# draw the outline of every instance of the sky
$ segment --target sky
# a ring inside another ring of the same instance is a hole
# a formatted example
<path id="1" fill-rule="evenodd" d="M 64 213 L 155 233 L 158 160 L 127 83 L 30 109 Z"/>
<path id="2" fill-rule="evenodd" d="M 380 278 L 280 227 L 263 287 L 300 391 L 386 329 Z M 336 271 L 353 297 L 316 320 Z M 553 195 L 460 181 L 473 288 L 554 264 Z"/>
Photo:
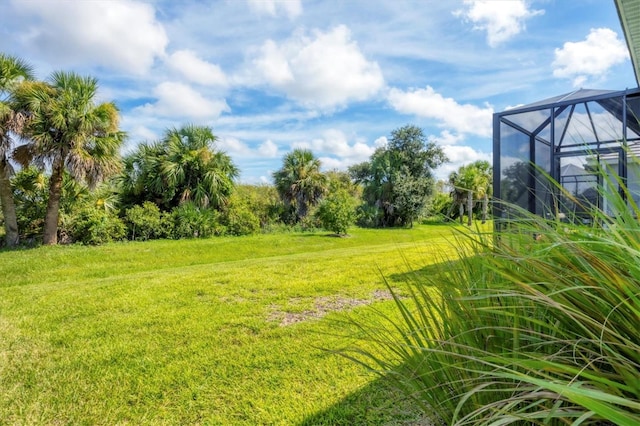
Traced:
<path id="1" fill-rule="evenodd" d="M 429 140 L 441 146 L 451 161 L 436 170 L 436 177 L 445 179 L 451 171 L 474 160 L 492 160 L 492 115 L 518 105 L 531 103 L 582 88 L 621 90 L 637 86 L 624 37 L 613 0 L 281 0 L 0 0 L 0 52 L 18 56 L 35 66 L 38 78 L 45 79 L 54 71 L 63 70 L 96 77 L 100 85 L 98 101 L 114 101 L 121 111 L 121 128 L 129 134 L 122 153 L 131 153 L 140 142 L 159 140 L 165 130 L 187 124 L 208 125 L 218 138 L 217 148 L 229 154 L 240 170 L 240 183 L 272 183 L 272 173 L 282 165 L 283 156 L 297 147 L 310 149 L 321 161 L 323 170 L 345 170 L 349 166 L 367 160 L 377 147 L 384 146 L 393 130 L 409 124 L 421 127 Z"/>

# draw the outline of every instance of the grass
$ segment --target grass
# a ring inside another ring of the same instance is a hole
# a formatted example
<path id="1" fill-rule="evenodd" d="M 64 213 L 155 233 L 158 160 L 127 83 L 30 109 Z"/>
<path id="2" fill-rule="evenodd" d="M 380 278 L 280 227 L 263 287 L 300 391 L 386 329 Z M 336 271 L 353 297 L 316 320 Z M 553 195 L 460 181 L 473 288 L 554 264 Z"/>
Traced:
<path id="1" fill-rule="evenodd" d="M 376 319 L 354 317 L 351 323 L 359 328 L 362 340 L 343 354 L 389 379 L 414 400 L 417 406 L 442 424 L 483 426 L 508 425 L 606 425 L 637 426 L 640 422 L 640 220 L 640 209 L 629 196 L 625 200 L 616 189 L 604 192 L 615 215 L 610 216 L 592 206 L 585 206 L 594 219 L 592 227 L 544 219 L 512 206 L 502 205 L 520 219 L 499 235 L 461 236 L 458 247 L 468 246 L 454 259 L 427 267 L 407 282 L 403 297 L 395 298 L 396 312 L 379 311 Z"/>
<path id="2" fill-rule="evenodd" d="M 351 238 L 332 238 L 322 234 L 286 234 L 200 240 L 133 242 L 94 247 L 74 246 L 39 247 L 31 250 L 0 252 L 0 420 L 12 424 L 403 424 L 417 420 L 410 403 L 399 403 L 399 394 L 351 362 L 321 349 L 348 345 L 349 327 L 336 331 L 340 312 L 330 312 L 318 319 L 319 301 L 334 310 L 343 301 L 365 301 L 384 311 L 392 309 L 393 302 L 375 299 L 375 292 L 386 289 L 382 277 L 425 267 L 447 253 L 452 226 L 428 226 L 411 229 L 353 230 Z M 281 321 L 292 314 L 304 320 L 282 327 Z"/>

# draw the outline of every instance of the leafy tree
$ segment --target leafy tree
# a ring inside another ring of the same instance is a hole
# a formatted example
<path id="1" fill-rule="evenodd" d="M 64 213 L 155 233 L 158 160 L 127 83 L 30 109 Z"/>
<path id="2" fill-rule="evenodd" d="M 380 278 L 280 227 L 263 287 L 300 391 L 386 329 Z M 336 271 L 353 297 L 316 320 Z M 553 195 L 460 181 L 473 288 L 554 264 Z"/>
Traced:
<path id="1" fill-rule="evenodd" d="M 287 206 L 291 206 L 295 211 L 295 221 L 299 222 L 308 214 L 310 207 L 317 205 L 321 198 L 327 191 L 327 178 L 320 170 L 320 160 L 316 158 L 310 150 L 302 149 L 296 149 L 284 156 L 282 168 L 272 174 L 273 176 L 276 188 L 281 198 Z"/>
<path id="2" fill-rule="evenodd" d="M 4 220 L 5 236 L 5 244 L 11 248 L 19 243 L 19 233 L 16 210 L 11 187 L 10 178 L 13 172 L 9 158 L 13 143 L 12 133 L 20 133 L 25 122 L 27 116 L 15 106 L 13 99 L 13 94 L 17 88 L 23 81 L 33 79 L 32 67 L 16 57 L 0 53 L 0 203 Z"/>
<path id="3" fill-rule="evenodd" d="M 154 202 L 166 212 L 189 201 L 199 208 L 220 208 L 227 203 L 234 187 L 234 181 L 238 175 L 238 170 L 228 155 L 214 148 L 216 138 L 209 127 L 189 125 L 180 128 L 167 130 L 161 141 L 149 144 L 141 144 L 136 152 L 125 158 L 123 173 L 120 180 L 124 205 L 140 204 L 146 201 Z"/>
<path id="4" fill-rule="evenodd" d="M 325 173 L 327 178 L 328 182 L 329 193 L 340 190 L 344 190 L 354 198 L 360 199 L 362 195 L 362 190 L 361 186 L 355 183 L 348 172 L 336 170 L 332 170 Z"/>
<path id="5" fill-rule="evenodd" d="M 421 128 L 412 125 L 408 125 L 392 131 L 388 146 L 377 149 L 368 161 L 351 167 L 349 171 L 354 180 L 363 185 L 363 197 L 369 212 L 376 208 L 378 214 L 374 216 L 369 214 L 377 226 L 411 226 L 424 208 L 433 190 L 433 170 L 448 160 L 442 149 L 432 142 L 428 142 Z"/>
<path id="6" fill-rule="evenodd" d="M 456 171 L 451 173 L 449 177 L 449 182 L 453 189 L 451 193 L 453 200 L 452 209 L 457 205 L 459 209 L 459 216 L 462 223 L 465 206 L 468 214 L 468 225 L 470 226 L 472 222 L 474 200 L 481 200 L 482 204 L 482 224 L 486 221 L 488 198 L 492 189 L 492 168 L 488 161 L 478 160 L 477 162 L 462 166 Z"/>
<path id="7" fill-rule="evenodd" d="M 20 86 L 15 95 L 19 105 L 30 113 L 30 118 L 22 132 L 30 140 L 16 149 L 15 158 L 24 165 L 33 161 L 39 167 L 49 166 L 51 170 L 47 208 L 45 214 L 43 240 L 44 244 L 56 244 L 58 240 L 57 232 L 64 171 L 68 172 L 73 179 L 85 182 L 91 187 L 119 170 L 121 165 L 119 151 L 125 136 L 118 128 L 119 116 L 117 107 L 111 102 L 96 104 L 95 99 L 98 88 L 97 79 L 90 77 L 84 77 L 72 72 L 54 72 L 46 82 L 25 83 Z"/>
<path id="8" fill-rule="evenodd" d="M 319 219 L 322 227 L 339 235 L 347 235 L 348 228 L 354 225 L 356 220 L 356 211 L 357 201 L 346 189 L 340 189 L 332 192 L 322 200 L 316 213 L 316 215 Z"/>

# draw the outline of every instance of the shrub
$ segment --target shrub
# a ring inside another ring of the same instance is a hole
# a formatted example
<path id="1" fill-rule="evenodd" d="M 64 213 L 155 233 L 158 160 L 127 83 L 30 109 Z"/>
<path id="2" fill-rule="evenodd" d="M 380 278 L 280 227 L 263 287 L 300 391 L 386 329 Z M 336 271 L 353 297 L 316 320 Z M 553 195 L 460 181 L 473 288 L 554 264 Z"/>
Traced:
<path id="1" fill-rule="evenodd" d="M 230 206 L 238 203 L 246 205 L 251 213 L 259 219 L 260 228 L 265 229 L 279 222 L 284 213 L 285 207 L 278 194 L 274 186 L 266 185 L 238 185 L 230 199 Z"/>
<path id="2" fill-rule="evenodd" d="M 46 175 L 34 167 L 29 167 L 19 171 L 12 177 L 11 182 L 16 206 L 17 222 L 21 241 L 26 241 L 33 240 L 42 235 L 44 223 L 44 219 L 48 195 L 48 179 Z"/>
<path id="3" fill-rule="evenodd" d="M 435 270 L 414 273 L 407 282 L 405 299 L 394 290 L 396 305 L 401 315 L 383 317 L 375 323 L 355 321 L 364 334 L 365 343 L 344 354 L 383 374 L 414 398 L 426 413 L 436 413 L 434 420 L 453 425 L 539 424 L 640 425 L 640 237 L 639 210 L 630 199 L 629 204 L 615 191 L 603 191 L 609 195 L 609 205 L 616 214 L 612 218 L 601 211 L 594 211 L 596 225 L 590 227 L 546 220 L 512 206 L 507 207 L 520 221 L 510 223 L 509 231 L 496 236 L 466 235 L 458 238 L 459 257 L 453 260 L 446 260 Z"/>
<path id="4" fill-rule="evenodd" d="M 173 238 L 179 239 L 186 238 L 204 238 L 216 235 L 223 235 L 225 232 L 225 228 L 220 222 L 220 213 L 215 210 L 203 208 L 199 208 L 194 204 L 189 202 L 175 208 L 171 212 L 171 218 L 173 222 Z"/>
<path id="5" fill-rule="evenodd" d="M 107 212 L 104 209 L 90 208 L 81 209 L 70 221 L 70 236 L 72 241 L 88 245 L 97 245 L 124 239 L 126 235 L 126 227 L 122 221 L 116 216 Z"/>
<path id="6" fill-rule="evenodd" d="M 232 235 L 240 236 L 241 235 L 248 235 L 256 233 L 260 230 L 260 219 L 254 214 L 249 205 L 239 202 L 233 202 L 227 209 L 224 214 L 224 223 L 226 227 L 226 233 Z"/>
<path id="7" fill-rule="evenodd" d="M 170 229 L 166 229 L 169 221 L 165 220 L 157 205 L 147 201 L 140 205 L 133 206 L 125 211 L 125 222 L 127 226 L 129 239 L 134 240 L 145 240 L 163 238 L 170 236 Z"/>
<path id="8" fill-rule="evenodd" d="M 447 220 L 447 215 L 451 210 L 453 202 L 451 194 L 442 192 L 436 192 L 433 197 L 429 201 L 424 215 L 428 218 L 437 218 L 441 220 Z M 457 214 L 457 210 L 452 213 Z"/>
<path id="9" fill-rule="evenodd" d="M 356 208 L 356 215 L 357 219 L 356 221 L 357 225 L 362 227 L 369 228 L 377 227 L 381 221 L 383 216 L 381 210 L 375 206 L 371 206 L 367 204 L 362 204 Z"/>
<path id="10" fill-rule="evenodd" d="M 356 215 L 356 205 L 357 201 L 345 190 L 336 190 L 322 200 L 316 212 L 316 216 L 319 220 L 322 227 L 339 235 L 346 235 L 349 227 L 355 225 Z"/>

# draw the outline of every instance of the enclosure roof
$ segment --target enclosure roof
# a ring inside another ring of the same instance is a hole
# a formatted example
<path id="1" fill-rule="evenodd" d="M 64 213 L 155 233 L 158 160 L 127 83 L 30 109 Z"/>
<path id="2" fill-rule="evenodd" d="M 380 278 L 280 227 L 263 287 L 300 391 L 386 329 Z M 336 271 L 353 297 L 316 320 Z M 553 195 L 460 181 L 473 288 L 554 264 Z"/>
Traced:
<path id="1" fill-rule="evenodd" d="M 550 98 L 525 105 L 520 106 L 506 110 L 502 114 L 508 114 L 519 113 L 531 110 L 543 109 L 565 103 L 569 104 L 578 102 L 591 100 L 609 96 L 621 92 L 618 90 L 607 90 L 581 89 Z"/>
<path id="2" fill-rule="evenodd" d="M 616 5 L 621 25 L 624 32 L 631 59 L 635 74 L 637 84 L 640 86 L 640 1 L 636 0 L 614 0 Z"/>

